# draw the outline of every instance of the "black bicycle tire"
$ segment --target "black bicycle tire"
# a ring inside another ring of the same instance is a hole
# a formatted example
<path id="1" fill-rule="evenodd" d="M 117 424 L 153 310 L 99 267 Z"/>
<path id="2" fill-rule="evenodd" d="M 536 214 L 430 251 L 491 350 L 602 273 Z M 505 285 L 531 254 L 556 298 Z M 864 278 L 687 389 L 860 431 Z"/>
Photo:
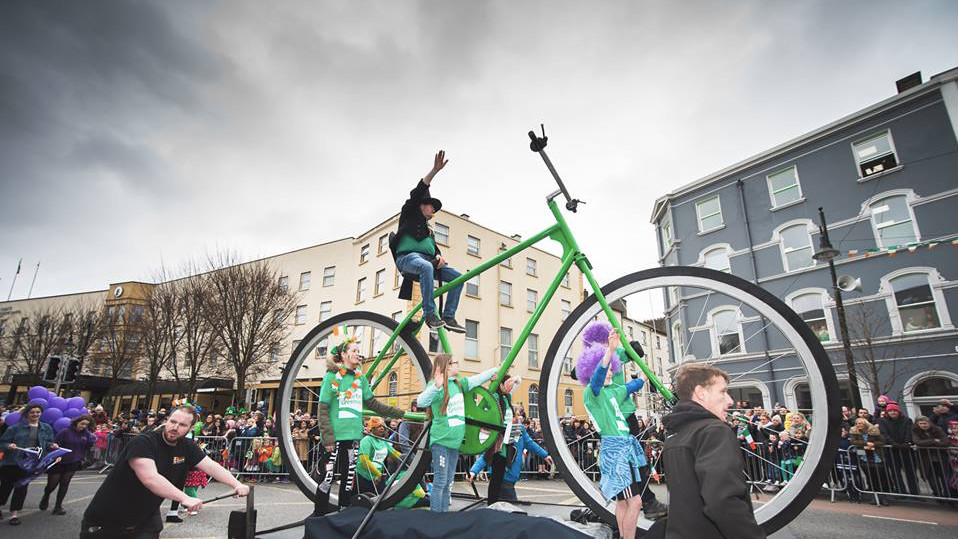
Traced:
<path id="1" fill-rule="evenodd" d="M 785 319 L 798 333 L 810 350 L 823 381 L 826 405 L 826 414 L 815 414 L 816 427 L 825 429 L 826 435 L 820 459 L 811 477 L 787 506 L 761 525 L 767 534 L 773 533 L 792 521 L 817 495 L 834 461 L 823 457 L 836 453 L 840 435 L 839 385 L 831 362 L 820 342 L 804 321 L 781 300 L 755 284 L 730 274 L 705 268 L 681 266 L 668 266 L 639 271 L 621 277 L 600 288 L 606 298 L 616 290 L 637 282 L 658 277 L 680 277 L 687 276 L 715 280 L 741 289 L 769 306 Z M 593 511 L 611 525 L 615 524 L 615 515 L 595 502 L 582 486 L 573 481 L 569 467 L 557 449 L 556 439 L 563 439 L 561 431 L 555 433 L 548 414 L 558 413 L 548 407 L 546 388 L 553 369 L 562 369 L 562 360 L 556 361 L 558 348 L 564 337 L 583 314 L 598 302 L 594 294 L 588 297 L 569 314 L 556 332 L 545 357 L 540 377 L 539 409 L 545 416 L 541 423 L 544 440 L 560 471 L 569 488 Z"/>
<path id="2" fill-rule="evenodd" d="M 315 337 L 344 322 L 367 319 L 395 331 L 399 324 L 393 319 L 380 314 L 367 311 L 352 311 L 336 315 L 318 324 L 304 337 L 291 355 L 284 368 L 277 394 L 283 395 L 283 389 L 289 382 L 290 377 L 295 375 L 289 367 Z M 396 487 L 391 488 L 389 496 L 380 503 L 379 509 L 389 509 L 413 491 L 427 471 L 431 462 L 431 456 L 427 450 L 423 450 L 423 457 L 418 460 L 414 468 L 410 469 Z M 315 494 L 306 482 L 299 474 L 295 463 L 300 463 L 296 454 L 288 454 L 288 450 L 283 440 L 291 439 L 291 428 L 288 421 L 279 421 L 280 446 L 282 458 L 292 466 L 290 477 L 297 486 L 310 500 Z M 431 369 L 431 363 L 425 350 L 416 338 L 405 331 L 396 338 L 401 338 L 406 350 L 414 355 L 425 380 L 428 380 Z M 428 434 L 423 440 L 422 444 L 428 444 Z M 429 429 L 429 423 L 425 423 L 424 428 Z"/>

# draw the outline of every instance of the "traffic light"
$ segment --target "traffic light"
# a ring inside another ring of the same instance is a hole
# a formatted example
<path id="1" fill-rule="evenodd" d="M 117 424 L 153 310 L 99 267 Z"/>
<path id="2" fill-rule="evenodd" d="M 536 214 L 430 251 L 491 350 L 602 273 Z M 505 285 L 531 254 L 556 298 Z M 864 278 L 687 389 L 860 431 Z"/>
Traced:
<path id="1" fill-rule="evenodd" d="M 43 380 L 49 382 L 56 382 L 61 362 L 61 357 L 57 355 L 48 356 L 47 363 L 44 370 Z"/>
<path id="2" fill-rule="evenodd" d="M 80 360 L 71 358 L 67 361 L 65 374 L 64 376 L 63 383 L 72 383 L 76 382 L 81 366 Z"/>

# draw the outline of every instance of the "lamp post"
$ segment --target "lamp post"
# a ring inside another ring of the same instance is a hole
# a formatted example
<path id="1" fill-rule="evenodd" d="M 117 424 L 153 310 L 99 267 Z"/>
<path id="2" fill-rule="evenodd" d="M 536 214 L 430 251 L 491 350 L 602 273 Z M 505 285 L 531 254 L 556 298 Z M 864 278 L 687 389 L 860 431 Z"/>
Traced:
<path id="1" fill-rule="evenodd" d="M 858 387 L 857 374 L 852 353 L 845 311 L 842 298 L 841 290 L 838 285 L 834 259 L 840 252 L 832 246 L 829 239 L 827 226 L 822 206 L 819 207 L 820 227 L 820 242 L 819 251 L 813 254 L 813 259 L 820 261 L 827 261 L 829 268 L 834 299 L 835 299 L 840 328 L 852 402 L 856 409 L 862 409 L 861 397 Z"/>

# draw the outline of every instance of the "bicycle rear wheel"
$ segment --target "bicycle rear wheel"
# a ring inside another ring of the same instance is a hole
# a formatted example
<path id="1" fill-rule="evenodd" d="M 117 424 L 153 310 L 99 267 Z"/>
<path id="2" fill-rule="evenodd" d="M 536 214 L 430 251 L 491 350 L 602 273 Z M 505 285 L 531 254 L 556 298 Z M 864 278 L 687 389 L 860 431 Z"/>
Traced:
<path id="1" fill-rule="evenodd" d="M 312 499 L 316 491 L 317 482 L 312 472 L 318 460 L 318 452 L 322 451 L 321 445 L 315 442 L 315 451 L 305 464 L 299 460 L 292 435 L 292 427 L 288 419 L 295 409 L 316 410 L 323 375 L 326 371 L 326 352 L 345 338 L 333 334 L 339 328 L 346 328 L 349 335 L 359 338 L 361 353 L 372 357 L 379 353 L 388 338 L 398 326 L 398 321 L 373 312 L 355 311 L 334 316 L 320 323 L 305 336 L 292 354 L 284 370 L 277 394 L 278 406 L 279 445 L 291 479 L 308 498 Z M 425 350 L 411 333 L 405 331 L 397 335 L 392 347 L 369 381 L 371 386 L 382 374 L 382 380 L 387 380 L 395 373 L 398 387 L 401 373 L 407 392 L 402 395 L 391 395 L 380 386 L 374 392 L 380 400 L 395 398 L 407 401 L 424 388 L 431 364 Z M 407 472 L 390 487 L 387 497 L 379 505 L 380 510 L 392 507 L 412 491 L 426 472 L 430 462 L 427 434 L 421 441 L 408 463 Z M 401 359 L 387 370 L 389 359 L 396 353 L 401 353 Z M 364 360 L 361 369 L 365 373 L 372 360 Z M 331 499 L 335 504 L 337 488 L 331 491 Z M 427 422 L 422 428 L 430 428 Z"/>
<path id="2" fill-rule="evenodd" d="M 680 325 L 682 341 L 675 340 L 683 349 L 679 357 L 686 358 L 686 351 L 703 349 L 692 345 L 695 339 L 719 349 L 735 342 L 735 338 L 713 329 L 712 314 L 732 306 L 738 311 L 741 327 L 749 326 L 750 337 L 743 339 L 745 332 L 738 330 L 738 351 L 704 359 L 729 372 L 731 381 L 768 370 L 770 365 L 782 375 L 807 377 L 812 407 L 813 427 L 804 447 L 804 459 L 788 482 L 771 499 L 755 508 L 756 521 L 769 533 L 780 529 L 802 511 L 819 491 L 826 478 L 837 449 L 840 417 L 838 382 L 827 354 L 815 335 L 801 318 L 780 300 L 756 285 L 727 273 L 695 267 L 662 267 L 638 272 L 619 278 L 601 289 L 609 305 L 637 293 L 655 289 L 667 290 L 673 287 L 689 293 L 666 316 L 679 316 L 685 312 L 689 321 Z M 560 422 L 560 404 L 564 405 L 566 396 L 559 394 L 559 382 L 563 375 L 563 358 L 577 358 L 580 332 L 596 317 L 605 317 L 594 294 L 577 307 L 559 328 L 546 355 L 540 379 L 539 408 L 545 416 L 541 423 L 546 444 L 565 480 L 574 493 L 604 520 L 614 524 L 614 505 L 603 498 L 595 482 L 564 438 Z M 747 353 L 749 340 L 761 334 L 769 345 L 757 352 Z M 653 523 L 641 517 L 638 527 L 646 531 Z M 742 446 L 749 459 L 762 456 Z M 692 328 L 691 338 L 686 339 L 682 328 Z M 761 484 L 762 478 L 750 477 L 752 484 Z M 769 384 L 781 383 L 771 375 Z M 759 460 L 762 474 L 767 465 Z M 721 343 L 715 340 L 716 334 L 721 334 Z"/>

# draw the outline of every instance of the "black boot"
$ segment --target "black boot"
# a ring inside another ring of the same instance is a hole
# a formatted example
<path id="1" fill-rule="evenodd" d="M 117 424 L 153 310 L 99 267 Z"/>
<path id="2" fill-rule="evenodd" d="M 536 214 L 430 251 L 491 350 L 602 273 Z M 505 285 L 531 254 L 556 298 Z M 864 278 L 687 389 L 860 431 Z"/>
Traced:
<path id="1" fill-rule="evenodd" d="M 39 510 L 44 511 L 48 508 L 49 502 L 50 493 L 46 492 L 45 491 L 39 503 Z"/>

